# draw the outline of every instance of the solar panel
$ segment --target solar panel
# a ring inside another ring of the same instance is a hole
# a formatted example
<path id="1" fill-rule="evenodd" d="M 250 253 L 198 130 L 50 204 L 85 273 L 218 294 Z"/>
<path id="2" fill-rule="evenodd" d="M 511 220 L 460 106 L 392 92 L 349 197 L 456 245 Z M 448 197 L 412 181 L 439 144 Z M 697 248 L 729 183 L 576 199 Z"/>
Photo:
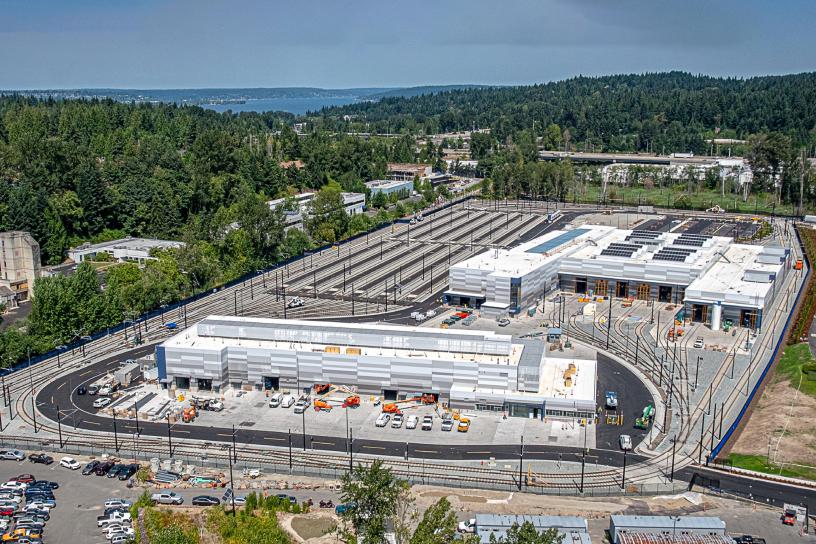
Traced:
<path id="1" fill-rule="evenodd" d="M 629 239 L 641 238 L 648 239 L 654 239 L 659 237 L 661 233 L 656 231 L 635 230 L 626 238 Z"/>
<path id="2" fill-rule="evenodd" d="M 685 233 L 680 235 L 674 242 L 674 244 L 679 245 L 691 246 L 698 247 L 702 247 L 706 241 L 711 239 L 711 236 Z"/>
<path id="3" fill-rule="evenodd" d="M 656 252 L 652 260 L 679 262 L 684 262 L 688 256 L 696 252 L 697 249 L 687 247 L 667 246 Z"/>

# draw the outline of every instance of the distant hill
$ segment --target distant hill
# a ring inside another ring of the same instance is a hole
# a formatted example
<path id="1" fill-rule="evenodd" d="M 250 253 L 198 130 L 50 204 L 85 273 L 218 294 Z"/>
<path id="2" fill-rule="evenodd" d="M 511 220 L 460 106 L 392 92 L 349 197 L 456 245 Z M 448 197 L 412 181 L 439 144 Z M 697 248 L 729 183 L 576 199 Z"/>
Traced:
<path id="1" fill-rule="evenodd" d="M 394 89 L 378 92 L 368 95 L 369 99 L 377 100 L 385 98 L 392 98 L 396 97 L 407 98 L 424 95 L 429 95 L 437 93 L 452 91 L 472 89 L 488 88 L 488 86 L 468 84 L 462 85 L 452 85 L 420 86 Z"/>
<path id="2" fill-rule="evenodd" d="M 720 137 L 743 138 L 757 133 L 783 132 L 799 145 L 816 146 L 816 72 L 745 78 L 724 78 L 678 72 L 580 77 L 555 82 L 515 87 L 467 87 L 425 95 L 418 88 L 408 96 L 403 89 L 375 94 L 378 100 L 328 108 L 321 111 L 324 125 L 334 130 L 366 130 L 380 132 L 442 132 L 476 127 L 489 128 L 499 142 L 517 132 L 535 130 L 539 137 L 549 125 L 556 125 L 565 138 L 598 148 L 621 150 L 681 150 L 699 153 L 707 150 L 706 138 Z"/>

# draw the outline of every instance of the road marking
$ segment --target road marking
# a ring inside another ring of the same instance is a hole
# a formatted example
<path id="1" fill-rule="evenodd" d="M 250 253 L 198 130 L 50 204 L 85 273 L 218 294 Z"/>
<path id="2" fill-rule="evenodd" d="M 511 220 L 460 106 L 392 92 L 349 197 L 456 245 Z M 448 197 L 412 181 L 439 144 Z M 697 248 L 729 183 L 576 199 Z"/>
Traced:
<path id="1" fill-rule="evenodd" d="M 416 449 L 413 451 L 417 452 L 424 453 L 439 453 L 435 450 L 429 450 Z"/>
<path id="2" fill-rule="evenodd" d="M 79 376 L 84 376 L 93 372 L 92 368 L 84 372 L 79 374 Z"/>
<path id="3" fill-rule="evenodd" d="M 180 434 L 190 434 L 190 431 L 184 430 L 174 430 L 175 433 Z"/>
<path id="4" fill-rule="evenodd" d="M 285 441 L 289 439 L 274 437 L 264 437 L 265 440 L 281 441 Z"/>
<path id="5" fill-rule="evenodd" d="M 98 426 L 100 425 L 100 423 L 92 421 L 84 421 L 84 423 L 89 424 L 95 425 Z"/>
<path id="6" fill-rule="evenodd" d="M 223 433 L 217 433 L 217 436 L 231 437 L 234 435 L 230 433 L 227 434 Z"/>
<path id="7" fill-rule="evenodd" d="M 493 452 L 488 451 L 468 451 L 465 453 L 470 454 L 489 454 Z M 421 450 L 417 450 L 415 451 L 419 451 Z"/>
<path id="8" fill-rule="evenodd" d="M 320 444 L 329 445 L 333 445 L 335 444 L 334 442 L 316 441 L 312 441 L 312 444 Z"/>
<path id="9" fill-rule="evenodd" d="M 62 389 L 65 385 L 65 382 L 63 382 L 57 387 L 57 391 L 58 390 Z"/>
<path id="10" fill-rule="evenodd" d="M 359 447 L 361 448 L 382 450 L 386 450 L 385 449 L 384 447 L 373 446 L 363 445 Z"/>

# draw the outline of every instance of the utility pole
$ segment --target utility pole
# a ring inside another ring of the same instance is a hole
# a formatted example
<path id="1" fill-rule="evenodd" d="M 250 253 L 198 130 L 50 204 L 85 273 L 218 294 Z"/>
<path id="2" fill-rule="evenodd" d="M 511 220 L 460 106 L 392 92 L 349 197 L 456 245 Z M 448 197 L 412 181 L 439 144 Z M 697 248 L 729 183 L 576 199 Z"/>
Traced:
<path id="1" fill-rule="evenodd" d="M 676 441 L 677 441 L 676 436 L 672 439 L 672 459 L 671 464 L 670 481 L 673 482 L 674 478 L 675 467 L 675 463 Z"/>
<path id="2" fill-rule="evenodd" d="M 112 409 L 113 415 L 113 424 L 114 434 L 115 446 L 115 450 L 118 454 L 119 448 L 118 437 L 117 428 L 116 411 Z"/>
<path id="3" fill-rule="evenodd" d="M 236 436 L 236 433 L 235 426 L 233 423 L 232 428 L 232 444 L 233 462 L 237 462 Z"/>
<path id="4" fill-rule="evenodd" d="M 59 405 L 56 405 L 57 417 L 58 428 L 59 438 L 59 444 L 61 450 L 63 446 L 63 444 L 61 429 L 61 415 L 59 407 Z M 2 428 L 2 424 L 0 419 L 0 429 Z"/>
<path id="5" fill-rule="evenodd" d="M 135 418 L 136 424 L 136 430 L 137 434 L 141 434 L 139 423 L 138 414 L 138 405 L 137 401 L 134 401 Z"/>
<path id="6" fill-rule="evenodd" d="M 623 469 L 622 473 L 621 490 L 625 489 L 626 470 L 627 464 L 627 450 L 623 449 Z"/>
<path id="7" fill-rule="evenodd" d="M 233 452 L 229 452 L 228 458 L 229 458 L 230 485 L 231 494 L 232 512 L 233 516 L 235 516 L 235 505 L 234 488 L 233 465 L 233 453 L 235 449 L 233 445 Z"/>
<path id="8" fill-rule="evenodd" d="M 291 472 L 293 467 L 292 452 L 292 441 L 291 428 L 289 428 L 288 431 L 288 438 L 289 460 L 289 468 L 291 474 Z"/>
<path id="9" fill-rule="evenodd" d="M 609 291 L 609 307 L 608 311 L 607 330 L 606 349 L 609 350 L 610 335 L 612 323 L 611 319 L 612 317 L 612 290 L 610 286 Z"/>
<path id="10" fill-rule="evenodd" d="M 167 428 L 168 440 L 169 458 L 172 458 L 172 454 L 173 450 L 172 445 L 172 439 L 170 421 L 170 415 L 168 411 L 167 418 Z"/>
<path id="11" fill-rule="evenodd" d="M 524 444 L 523 435 L 519 438 L 521 439 L 520 444 L 520 456 L 519 465 L 518 484 L 518 488 L 520 492 L 522 490 L 523 468 Z"/>

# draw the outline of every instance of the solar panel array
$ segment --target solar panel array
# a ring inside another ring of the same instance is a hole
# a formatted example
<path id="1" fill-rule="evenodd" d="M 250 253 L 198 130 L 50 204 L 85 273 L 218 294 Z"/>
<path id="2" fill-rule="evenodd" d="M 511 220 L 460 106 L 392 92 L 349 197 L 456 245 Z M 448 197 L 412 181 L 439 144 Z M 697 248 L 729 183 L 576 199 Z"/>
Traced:
<path id="1" fill-rule="evenodd" d="M 630 257 L 641 248 L 640 244 L 612 242 L 608 247 L 601 251 L 600 255 L 605 256 Z"/>
<path id="2" fill-rule="evenodd" d="M 668 246 L 661 249 L 653 255 L 653 260 L 660 261 L 685 262 L 686 258 L 698 250 L 687 247 Z"/>
<path id="3" fill-rule="evenodd" d="M 661 233 L 656 231 L 634 230 L 631 234 L 627 236 L 626 240 L 636 240 L 640 239 L 645 240 L 650 240 L 657 239 Z"/>
<path id="4" fill-rule="evenodd" d="M 683 246 L 702 247 L 707 240 L 711 239 L 711 236 L 702 235 L 696 234 L 690 234 L 686 233 L 681 235 L 675 240 L 674 244 Z"/>

